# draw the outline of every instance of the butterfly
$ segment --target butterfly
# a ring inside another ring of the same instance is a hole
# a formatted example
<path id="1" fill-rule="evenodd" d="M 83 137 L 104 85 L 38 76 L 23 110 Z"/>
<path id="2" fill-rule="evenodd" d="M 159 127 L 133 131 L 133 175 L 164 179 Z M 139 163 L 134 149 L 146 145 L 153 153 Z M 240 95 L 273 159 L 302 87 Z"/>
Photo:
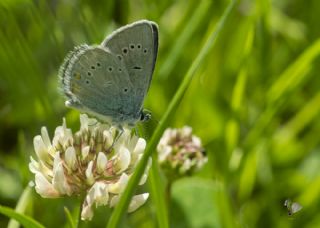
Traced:
<path id="1" fill-rule="evenodd" d="M 122 27 L 108 35 L 100 45 L 90 46 L 85 44 L 77 47 L 68 54 L 60 68 L 59 73 L 60 82 L 62 90 L 67 98 L 65 103 L 67 107 L 71 107 L 94 116 L 103 121 L 116 125 L 121 129 L 123 125 L 134 126 L 137 121 L 145 121 L 151 118 L 151 114 L 143 110 L 143 102 L 150 85 L 157 57 L 158 47 L 158 27 L 156 23 L 148 20 L 141 20 Z"/>
<path id="2" fill-rule="evenodd" d="M 288 215 L 290 216 L 296 213 L 302 209 L 302 207 L 299 203 L 295 202 L 293 202 L 289 199 L 287 199 L 286 201 L 285 199 L 284 205 L 287 209 L 288 211 Z"/>

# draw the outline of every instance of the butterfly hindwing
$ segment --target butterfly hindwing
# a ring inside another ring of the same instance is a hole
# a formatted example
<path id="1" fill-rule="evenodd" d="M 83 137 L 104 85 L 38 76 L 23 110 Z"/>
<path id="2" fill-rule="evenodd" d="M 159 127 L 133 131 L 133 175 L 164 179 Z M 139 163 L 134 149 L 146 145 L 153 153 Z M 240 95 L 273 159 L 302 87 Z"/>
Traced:
<path id="1" fill-rule="evenodd" d="M 76 48 L 66 59 L 60 71 L 61 73 L 61 80 L 64 92 L 69 99 L 67 102 L 69 106 L 73 106 L 84 111 L 89 111 L 100 116 L 108 116 L 112 117 L 126 110 L 128 113 L 134 111 L 127 108 L 126 101 L 130 101 L 130 95 L 132 87 L 126 68 L 122 62 L 114 55 L 101 47 L 92 47 L 85 45 L 78 48 Z"/>

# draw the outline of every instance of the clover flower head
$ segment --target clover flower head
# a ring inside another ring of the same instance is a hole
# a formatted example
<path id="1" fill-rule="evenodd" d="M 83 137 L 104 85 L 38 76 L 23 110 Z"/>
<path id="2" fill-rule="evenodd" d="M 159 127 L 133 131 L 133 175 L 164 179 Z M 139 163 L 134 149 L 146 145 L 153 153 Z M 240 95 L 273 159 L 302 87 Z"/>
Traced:
<path id="1" fill-rule="evenodd" d="M 71 129 L 67 128 L 65 118 L 62 125 L 56 128 L 53 139 L 51 141 L 46 127 L 41 127 L 41 135 L 34 136 L 34 147 L 37 159 L 30 157 L 29 169 L 35 176 L 35 189 L 38 194 L 45 198 L 55 198 L 76 195 L 86 195 L 82 207 L 81 218 L 84 220 L 90 220 L 93 216 L 93 210 L 94 206 L 107 205 L 114 207 L 125 188 L 129 179 L 142 155 L 146 145 L 146 141 L 132 134 L 130 130 L 125 129 L 118 139 L 114 141 L 119 130 L 108 125 L 99 122 L 95 119 L 83 114 L 80 117 L 81 126 L 79 131 L 72 133 Z M 148 193 L 134 196 L 129 206 L 128 212 L 132 212 L 142 205 L 148 199 Z M 147 174 L 151 164 L 151 159 L 139 184 L 143 185 L 147 178 Z"/>
<path id="2" fill-rule="evenodd" d="M 161 166 L 170 178 L 177 177 L 185 175 L 191 175 L 194 171 L 199 169 L 207 162 L 207 158 L 204 152 L 200 138 L 192 134 L 192 127 L 186 126 L 180 129 L 172 129 L 170 128 L 166 129 L 157 147 L 159 162 Z"/>

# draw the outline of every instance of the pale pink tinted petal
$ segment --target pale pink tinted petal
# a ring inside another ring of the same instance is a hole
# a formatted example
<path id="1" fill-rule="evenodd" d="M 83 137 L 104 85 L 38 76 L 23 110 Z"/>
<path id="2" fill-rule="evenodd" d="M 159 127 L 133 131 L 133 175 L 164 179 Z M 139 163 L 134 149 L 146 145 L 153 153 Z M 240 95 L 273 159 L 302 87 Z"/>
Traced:
<path id="1" fill-rule="evenodd" d="M 201 147 L 201 142 L 200 138 L 196 136 L 192 136 L 192 142 L 195 146 L 200 147 Z"/>
<path id="2" fill-rule="evenodd" d="M 140 154 L 142 154 L 145 149 L 146 145 L 146 141 L 142 138 L 139 138 L 132 153 L 131 165 L 132 164 L 134 164 L 138 158 Z"/>
<path id="3" fill-rule="evenodd" d="M 30 156 L 30 160 L 31 160 L 29 164 L 29 170 L 33 173 L 35 174 L 39 172 L 40 167 L 39 163 L 35 160 L 34 160 L 32 156 Z"/>
<path id="4" fill-rule="evenodd" d="M 88 220 L 90 221 L 92 219 L 93 215 L 92 205 L 86 205 L 84 206 L 83 204 L 81 214 L 81 220 Z"/>
<path id="5" fill-rule="evenodd" d="M 158 156 L 159 154 L 159 162 L 161 162 L 165 161 L 167 157 L 172 151 L 172 147 L 170 146 L 164 146 L 161 151 L 157 151 L 159 152 Z"/>
<path id="6" fill-rule="evenodd" d="M 55 189 L 59 191 L 58 192 L 64 195 L 64 194 L 71 195 L 72 192 L 70 187 L 68 183 L 67 182 L 64 172 L 63 165 L 64 164 L 60 163 L 56 166 L 56 169 L 54 173 L 53 180 L 52 182 Z"/>
<path id="7" fill-rule="evenodd" d="M 140 180 L 139 185 L 141 185 L 145 184 L 146 181 L 148 176 L 147 174 L 143 174 Z"/>
<path id="8" fill-rule="evenodd" d="M 48 149 L 44 143 L 41 136 L 40 135 L 36 135 L 38 136 L 35 136 L 33 141 L 34 145 L 34 148 L 38 158 L 41 160 L 46 161 L 44 162 L 49 161 L 50 157 L 48 153 Z"/>
<path id="9" fill-rule="evenodd" d="M 117 173 L 120 173 L 127 169 L 130 163 L 131 157 L 130 153 L 128 149 L 124 147 L 120 147 L 120 150 L 117 158 L 116 167 Z"/>
<path id="10" fill-rule="evenodd" d="M 109 192 L 111 193 L 118 194 L 122 192 L 125 188 L 128 182 L 129 178 L 129 176 L 124 173 L 123 173 L 119 179 L 118 182 L 117 182 L 113 184 L 109 184 Z"/>
<path id="11" fill-rule="evenodd" d="M 67 165 L 71 170 L 75 170 L 76 166 L 76 161 L 77 163 L 76 156 L 76 152 L 74 148 L 75 147 L 68 147 L 65 153 L 65 161 Z"/>
<path id="12" fill-rule="evenodd" d="M 91 185 L 92 184 L 94 183 L 93 169 L 93 161 L 90 161 L 87 168 L 85 172 L 87 180 L 87 183 Z"/>
<path id="13" fill-rule="evenodd" d="M 59 192 L 55 189 L 51 183 L 45 178 L 43 174 L 38 172 L 38 173 L 35 174 L 35 188 L 36 192 L 44 198 L 56 198 L 60 196 Z"/>
<path id="14" fill-rule="evenodd" d="M 52 146 L 48 132 L 46 127 L 42 127 L 41 130 L 41 135 L 44 143 L 47 147 L 51 147 Z"/>
<path id="15" fill-rule="evenodd" d="M 81 114 L 80 116 L 80 120 L 81 130 L 88 130 L 88 126 L 89 122 L 88 116 L 85 114 Z"/>
<path id="16" fill-rule="evenodd" d="M 107 166 L 107 161 L 108 163 L 107 157 L 103 152 L 99 152 L 98 156 L 97 157 L 97 171 L 98 173 L 102 173 L 106 170 Z"/>
<path id="17" fill-rule="evenodd" d="M 111 208 L 112 208 L 117 204 L 119 200 L 119 196 L 117 195 L 116 195 L 112 197 L 110 201 L 110 205 L 109 203 L 110 207 Z"/>
<path id="18" fill-rule="evenodd" d="M 112 145 L 113 139 L 113 137 L 111 131 L 107 130 L 106 129 L 103 133 L 103 137 L 105 142 L 105 145 L 103 145 L 107 148 L 108 148 Z"/>
<path id="19" fill-rule="evenodd" d="M 93 199 L 97 206 L 103 205 L 107 205 L 108 203 L 109 198 L 108 189 L 108 184 L 106 184 L 102 182 L 96 182 L 92 187 L 90 190 L 92 189 L 94 193 L 93 198 Z"/>
<path id="20" fill-rule="evenodd" d="M 53 171 L 55 174 L 57 167 L 58 169 L 58 164 L 59 166 L 62 162 L 61 157 L 60 159 L 60 154 L 61 153 L 57 152 L 54 157 L 53 166 Z"/>
<path id="21" fill-rule="evenodd" d="M 139 184 L 139 185 L 143 185 L 146 181 L 148 176 L 149 170 L 152 164 L 152 158 L 149 158 L 148 163 L 145 169 L 144 173 L 141 178 Z"/>
<path id="22" fill-rule="evenodd" d="M 83 147 L 81 151 L 82 153 L 82 160 L 85 160 L 88 156 L 90 150 L 90 146 L 86 146 L 84 147 Z"/>
<path id="23" fill-rule="evenodd" d="M 181 130 L 181 135 L 184 139 L 186 137 L 187 138 L 191 136 L 192 132 L 192 128 L 189 126 L 184 126 Z"/>
<path id="24" fill-rule="evenodd" d="M 148 198 L 149 197 L 149 193 L 145 193 L 143 194 L 138 195 L 134 196 L 133 196 L 128 208 L 128 212 L 130 213 L 134 211 L 144 204 Z"/>

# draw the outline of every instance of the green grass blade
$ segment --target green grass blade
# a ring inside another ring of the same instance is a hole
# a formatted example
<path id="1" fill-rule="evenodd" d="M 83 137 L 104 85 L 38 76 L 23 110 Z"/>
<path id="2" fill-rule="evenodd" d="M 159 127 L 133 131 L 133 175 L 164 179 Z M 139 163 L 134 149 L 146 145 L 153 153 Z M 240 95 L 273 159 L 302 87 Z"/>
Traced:
<path id="1" fill-rule="evenodd" d="M 67 207 L 64 207 L 64 211 L 69 225 L 69 227 L 74 228 L 76 228 L 75 224 L 73 220 L 73 218 L 71 214 L 71 213 Z"/>
<path id="2" fill-rule="evenodd" d="M 256 179 L 257 171 L 257 156 L 258 150 L 262 148 L 263 146 L 257 144 L 257 148 L 255 148 L 251 151 L 248 154 L 245 160 L 244 161 L 243 169 L 241 171 L 239 182 L 239 187 L 238 196 L 240 200 L 246 199 L 251 193 L 253 190 Z"/>
<path id="3" fill-rule="evenodd" d="M 219 218 L 220 216 L 222 226 L 220 227 L 231 228 L 238 227 L 235 222 L 236 220 L 232 210 L 231 204 L 232 205 L 225 182 L 217 182 L 218 190 L 216 193 L 217 201 L 217 206 L 220 214 Z"/>
<path id="4" fill-rule="evenodd" d="M 35 220 L 28 216 L 21 214 L 17 212 L 11 208 L 5 206 L 1 206 L 0 204 L 0 213 L 18 221 L 19 223 L 25 227 L 32 228 L 44 228 L 44 226 Z"/>
<path id="5" fill-rule="evenodd" d="M 319 116 L 320 110 L 320 92 L 319 92 L 303 107 L 301 109 L 283 128 L 282 131 L 286 132 L 287 134 L 289 133 L 291 137 L 297 135 L 309 124 L 317 117 Z"/>
<path id="6" fill-rule="evenodd" d="M 272 103 L 278 100 L 289 91 L 295 88 L 304 78 L 306 74 L 301 74 L 308 68 L 309 68 L 313 61 L 320 53 L 320 40 L 318 39 L 315 43 L 310 46 L 304 53 L 302 53 L 300 57 L 282 73 L 278 79 L 271 87 L 267 93 L 267 100 Z"/>
<path id="7" fill-rule="evenodd" d="M 21 195 L 16 207 L 15 210 L 16 213 L 24 213 L 26 209 L 30 202 L 31 198 L 31 188 L 28 186 L 27 186 Z M 9 222 L 8 227 L 8 228 L 12 228 L 19 227 L 19 225 L 17 221 L 12 217 Z"/>
<path id="8" fill-rule="evenodd" d="M 199 6 L 196 9 L 194 13 L 187 23 L 186 22 L 187 26 L 185 26 L 183 31 L 182 31 L 177 39 L 176 38 L 175 44 L 171 50 L 168 54 L 160 69 L 159 74 L 159 78 L 167 78 L 170 74 L 172 70 L 176 65 L 179 58 L 184 48 L 192 37 L 192 36 L 206 15 L 206 11 L 207 12 L 210 5 L 210 1 L 206 1 L 201 1 Z"/>
<path id="9" fill-rule="evenodd" d="M 167 205 L 165 204 L 165 200 L 163 199 L 164 193 L 164 188 L 161 184 L 161 182 L 159 176 L 159 168 L 157 162 L 157 157 L 153 155 L 153 164 L 150 170 L 149 177 L 151 197 L 156 209 L 156 213 L 157 217 L 158 227 L 167 228 L 169 227 L 169 223 Z"/>
<path id="10" fill-rule="evenodd" d="M 256 122 L 255 126 L 249 133 L 246 139 L 245 144 L 249 145 L 254 143 L 258 136 L 259 137 L 265 128 L 267 127 L 271 120 L 277 113 L 284 102 L 285 101 L 284 97 L 298 88 L 301 83 L 307 78 L 306 76 L 309 72 L 313 62 L 320 53 L 320 39 L 318 39 L 304 52 L 285 70 L 273 84 L 267 92 L 267 109 L 261 114 L 259 118 Z"/>
<path id="11" fill-rule="evenodd" d="M 226 142 L 228 154 L 232 152 L 237 145 L 239 140 L 240 130 L 239 122 L 237 120 L 236 116 L 240 115 L 245 94 L 245 90 L 247 82 L 248 72 L 248 66 L 246 63 L 252 49 L 254 37 L 254 29 L 253 22 L 251 22 L 250 26 L 249 26 L 244 48 L 243 53 L 243 61 L 244 63 L 240 70 L 234 87 L 233 92 L 231 103 L 231 107 L 233 112 L 235 116 L 232 117 L 228 122 L 226 126 Z"/>
<path id="12" fill-rule="evenodd" d="M 196 58 L 187 72 L 175 95 L 170 103 L 168 108 L 156 129 L 148 145 L 135 171 L 131 177 L 128 184 L 117 205 L 114 211 L 111 216 L 107 226 L 109 228 L 113 228 L 117 227 L 123 215 L 126 211 L 136 186 L 137 186 L 142 175 L 148 162 L 150 156 L 155 149 L 161 136 L 165 129 L 170 118 L 179 104 L 182 98 L 190 84 L 194 76 L 196 71 L 201 65 L 201 64 L 212 48 L 216 40 L 224 25 L 226 20 L 230 13 L 236 2 L 237 1 L 233 0 L 229 4 L 218 23 L 216 27 L 212 27 L 209 31 L 210 31 L 210 35 L 198 54 Z"/>

